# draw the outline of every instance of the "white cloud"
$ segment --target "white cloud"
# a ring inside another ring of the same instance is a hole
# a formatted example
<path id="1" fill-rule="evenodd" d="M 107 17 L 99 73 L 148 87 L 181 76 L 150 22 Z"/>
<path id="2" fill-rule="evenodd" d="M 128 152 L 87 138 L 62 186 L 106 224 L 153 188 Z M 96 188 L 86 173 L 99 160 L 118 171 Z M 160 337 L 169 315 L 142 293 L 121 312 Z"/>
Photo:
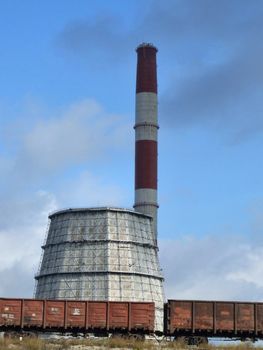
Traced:
<path id="1" fill-rule="evenodd" d="M 227 280 L 245 283 L 247 284 L 250 283 L 254 285 L 259 288 L 263 288 L 263 282 L 262 278 L 260 278 L 263 274 L 263 263 L 262 259 L 263 253 L 263 247 L 247 247 L 247 252 L 242 256 L 245 258 L 246 262 L 242 268 L 239 268 L 235 271 L 230 271 L 226 276 Z"/>
<path id="2" fill-rule="evenodd" d="M 263 263 L 262 258 L 263 250 L 263 246 L 258 246 L 255 241 L 239 236 L 230 236 L 222 235 L 221 237 L 213 235 L 199 238 L 195 237 L 185 237 L 180 239 L 167 241 L 160 241 L 160 252 L 161 262 L 164 273 L 166 279 L 165 284 L 166 295 L 168 298 L 181 299 L 189 299 L 246 300 L 261 300 L 263 293 L 263 284 L 261 280 L 263 269 Z"/>
<path id="3" fill-rule="evenodd" d="M 119 186 L 113 184 L 112 185 L 110 179 L 108 183 L 106 183 L 101 178 L 93 176 L 89 171 L 83 171 L 78 177 L 70 180 L 63 183 L 63 187 L 59 186 L 57 193 L 57 197 L 60 203 L 65 205 L 65 207 L 85 207 L 90 206 L 94 207 L 99 206 L 118 206 L 125 201 L 125 195 L 123 191 Z M 67 189 L 65 192 L 65 188 Z"/>
<path id="4" fill-rule="evenodd" d="M 24 136 L 24 147 L 23 151 L 27 158 L 27 160 L 31 162 L 41 170 L 46 172 L 68 164 L 77 163 L 98 154 L 101 148 L 99 143 L 100 139 L 96 138 L 96 134 L 100 135 L 103 131 L 104 124 L 97 121 L 96 118 L 100 118 L 100 108 L 94 101 L 83 101 L 80 103 L 72 106 L 61 116 L 46 120 L 40 120 L 29 133 Z M 88 125 L 93 117 L 94 128 Z"/>
<path id="5" fill-rule="evenodd" d="M 38 192 L 30 195 L 27 199 L 16 197 L 11 198 L 6 202 L 1 201 L 0 220 L 0 247 L 1 251 L 0 258 L 0 277 L 1 281 L 0 288 L 0 296 L 24 296 L 31 297 L 33 293 L 34 277 L 39 263 L 41 251 L 41 246 L 43 242 L 47 224 L 47 219 L 48 213 L 56 208 L 56 201 L 53 195 L 39 190 Z"/>
<path id="6" fill-rule="evenodd" d="M 17 155 L 17 168 L 24 170 L 24 176 L 28 177 L 49 176 L 54 172 L 60 171 L 78 164 L 86 163 L 99 157 L 103 158 L 109 149 L 113 150 L 117 148 L 126 147 L 125 143 L 127 134 L 130 126 L 124 122 L 125 118 L 107 113 L 103 109 L 98 103 L 90 99 L 85 99 L 77 103 L 72 104 L 62 111 L 54 111 L 48 116 L 34 122 L 32 127 L 23 134 L 20 151 Z"/>

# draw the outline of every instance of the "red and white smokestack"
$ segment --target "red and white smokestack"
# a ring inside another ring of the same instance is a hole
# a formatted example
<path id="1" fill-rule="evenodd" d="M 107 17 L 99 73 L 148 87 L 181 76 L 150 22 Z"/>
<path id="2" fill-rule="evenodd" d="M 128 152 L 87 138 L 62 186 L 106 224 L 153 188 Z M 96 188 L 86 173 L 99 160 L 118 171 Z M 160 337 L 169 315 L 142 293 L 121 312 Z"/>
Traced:
<path id="1" fill-rule="evenodd" d="M 157 198 L 157 135 L 158 131 L 157 100 L 157 79 L 156 58 L 157 48 L 151 44 L 143 43 L 137 47 L 137 69 L 136 92 L 136 111 L 135 134 L 136 139 L 135 156 L 135 202 L 134 206 L 135 210 L 152 216 L 154 225 L 155 237 L 157 240 L 157 211 L 158 207 Z"/>

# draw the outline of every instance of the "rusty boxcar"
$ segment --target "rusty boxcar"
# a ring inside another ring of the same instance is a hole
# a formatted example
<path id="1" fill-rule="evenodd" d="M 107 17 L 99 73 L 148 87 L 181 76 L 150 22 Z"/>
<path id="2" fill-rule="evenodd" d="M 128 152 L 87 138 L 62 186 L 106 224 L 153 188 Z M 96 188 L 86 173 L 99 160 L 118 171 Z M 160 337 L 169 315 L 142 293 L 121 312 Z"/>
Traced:
<path id="1" fill-rule="evenodd" d="M 150 302 L 89 301 L 63 300 L 12 299 L 0 298 L 0 331 L 35 331 L 39 332 L 52 331 L 75 333 L 81 333 L 92 332 L 96 334 L 119 333 L 144 334 L 154 334 L 155 308 L 154 303 Z M 263 339 L 263 303 L 221 301 L 167 300 L 164 310 L 164 327 L 163 334 L 176 339 L 181 338 L 189 344 L 198 344 L 202 342 L 206 342 L 208 337 L 223 337 L 241 339 Z"/>
<path id="2" fill-rule="evenodd" d="M 12 299 L 0 298 L 0 330 L 25 330 L 48 331 L 48 330 L 85 332 L 89 331 L 104 332 L 113 332 L 115 331 L 137 333 L 152 333 L 154 329 L 155 312 L 154 303 L 150 302 L 133 302 L 95 301 L 51 300 L 19 299 Z"/>
<path id="3" fill-rule="evenodd" d="M 183 336 L 186 337 L 194 336 L 207 337 L 223 337 L 244 339 L 246 338 L 255 339 L 263 337 L 263 303 L 223 301 L 203 301 L 181 300 L 167 300 L 165 315 L 165 334 L 177 337 Z"/>

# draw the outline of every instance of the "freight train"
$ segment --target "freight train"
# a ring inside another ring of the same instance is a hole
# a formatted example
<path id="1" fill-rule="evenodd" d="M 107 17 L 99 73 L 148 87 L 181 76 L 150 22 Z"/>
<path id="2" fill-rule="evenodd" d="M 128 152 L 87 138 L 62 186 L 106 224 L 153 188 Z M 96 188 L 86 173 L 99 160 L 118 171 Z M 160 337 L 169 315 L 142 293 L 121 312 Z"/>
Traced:
<path id="1" fill-rule="evenodd" d="M 191 344 L 198 344 L 206 342 L 209 337 L 224 337 L 244 340 L 248 339 L 252 340 L 263 339 L 263 303 L 214 301 L 169 300 L 164 306 L 164 323 L 163 332 L 155 332 L 154 328 L 155 314 L 155 305 L 151 302 L 88 301 L 62 300 L 11 299 L 0 298 L 0 331 L 7 333 L 10 332 L 19 334 L 25 332 L 37 333 L 48 332 L 58 332 L 75 334 L 79 333 L 86 334 L 92 333 L 99 336 L 112 334 L 142 338 L 146 335 L 156 335 L 169 337 L 175 340 L 179 339 Z"/>

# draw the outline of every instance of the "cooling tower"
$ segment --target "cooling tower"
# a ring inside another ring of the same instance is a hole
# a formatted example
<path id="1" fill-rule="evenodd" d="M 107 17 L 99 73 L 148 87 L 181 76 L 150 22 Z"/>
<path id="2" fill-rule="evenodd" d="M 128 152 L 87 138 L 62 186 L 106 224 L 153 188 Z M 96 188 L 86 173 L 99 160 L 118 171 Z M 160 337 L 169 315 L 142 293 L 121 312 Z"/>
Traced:
<path id="1" fill-rule="evenodd" d="M 77 299 L 123 301 L 153 301 L 156 305 L 156 330 L 162 330 L 163 324 L 163 299 L 162 280 L 158 259 L 158 252 L 152 228 L 152 218 L 148 216 L 131 210 L 111 208 L 84 208 L 82 209 L 71 209 L 58 211 L 49 216 L 50 222 L 48 233 L 43 249 L 43 257 L 39 272 L 36 277 L 37 283 L 35 298 L 58 299 Z"/>

